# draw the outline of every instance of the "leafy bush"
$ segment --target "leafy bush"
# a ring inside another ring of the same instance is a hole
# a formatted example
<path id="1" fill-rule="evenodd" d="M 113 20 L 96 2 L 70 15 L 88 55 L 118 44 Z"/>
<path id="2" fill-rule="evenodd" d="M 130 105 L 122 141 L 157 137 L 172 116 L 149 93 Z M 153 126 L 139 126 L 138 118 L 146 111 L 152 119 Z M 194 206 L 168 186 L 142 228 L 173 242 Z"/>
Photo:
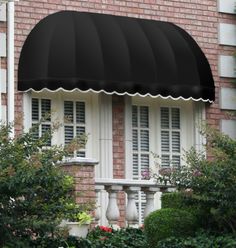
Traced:
<path id="1" fill-rule="evenodd" d="M 186 198 L 182 193 L 178 192 L 173 192 L 169 193 L 163 193 L 161 197 L 162 208 L 173 208 L 180 209 L 188 207 L 187 205 L 186 207 Z"/>
<path id="2" fill-rule="evenodd" d="M 53 133 L 47 132 L 41 138 L 35 139 L 32 129 L 29 133 L 24 133 L 13 139 L 8 136 L 12 127 L 2 125 L 0 128 L 0 247 L 51 247 L 43 243 L 52 242 L 55 235 L 64 236 L 57 231 L 59 223 L 66 213 L 66 206 L 74 202 L 73 191 L 74 189 L 73 178 L 63 173 L 58 163 L 62 159 L 66 152 L 62 147 L 54 146 L 47 148 L 48 140 Z M 32 242 L 37 243 L 37 245 L 32 245 Z"/>
<path id="3" fill-rule="evenodd" d="M 208 142 L 208 148 L 211 154 L 211 159 L 205 158 L 204 154 L 198 153 L 195 149 L 191 149 L 186 155 L 186 161 L 188 166 L 180 168 L 173 173 L 174 182 L 177 186 L 179 190 L 190 190 L 189 194 L 193 201 L 202 209 L 208 210 L 209 220 L 208 226 L 209 225 L 214 229 L 221 231 L 230 231 L 234 232 L 236 228 L 236 210 L 234 206 L 236 205 L 236 185 L 235 181 L 236 175 L 236 141 L 229 138 L 218 131 L 206 128 L 204 132 L 206 134 Z"/>
<path id="4" fill-rule="evenodd" d="M 153 212 L 146 217 L 144 224 L 144 230 L 147 237 L 148 243 L 154 248 L 157 242 L 161 240 L 172 236 L 177 237 L 184 237 L 189 236 L 193 234 L 196 228 L 196 218 L 189 212 L 184 210 L 167 208 L 165 209 L 161 209 Z"/>
<path id="5" fill-rule="evenodd" d="M 207 210 L 202 208 L 198 205 L 196 201 L 193 200 L 191 196 L 188 192 L 183 191 L 181 192 L 176 192 L 166 193 L 162 194 L 161 201 L 162 199 L 162 208 L 169 208 L 180 209 L 185 210 L 193 214 L 196 218 L 197 223 L 196 221 L 197 226 L 201 227 L 202 228 L 206 227 L 207 229 L 207 224 L 208 216 L 209 214 Z"/>
<path id="6" fill-rule="evenodd" d="M 96 248 L 103 248 L 107 247 L 112 248 L 131 248 L 131 247 L 135 248 L 139 248 L 148 247 L 148 246 L 143 230 L 139 229 L 129 228 L 117 230 L 107 227 L 100 227 L 102 226 L 94 228 L 89 234 L 88 233 L 87 239 L 80 239 L 79 242 L 79 246 L 77 247 Z"/>
<path id="7" fill-rule="evenodd" d="M 166 240 L 159 241 L 156 247 L 159 248 L 235 248 L 236 246 L 236 237 L 234 236 L 228 235 L 216 236 L 208 233 L 204 231 L 205 232 L 201 232 L 197 233 L 195 237 L 179 238 L 173 237 L 165 239 Z"/>

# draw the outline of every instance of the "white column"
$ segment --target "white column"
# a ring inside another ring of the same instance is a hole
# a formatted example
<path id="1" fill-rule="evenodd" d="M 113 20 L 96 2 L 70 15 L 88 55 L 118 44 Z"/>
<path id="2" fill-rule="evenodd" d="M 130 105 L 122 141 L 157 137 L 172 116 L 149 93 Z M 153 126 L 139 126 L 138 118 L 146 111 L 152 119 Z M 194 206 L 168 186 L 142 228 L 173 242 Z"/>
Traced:
<path id="1" fill-rule="evenodd" d="M 146 194 L 146 206 L 144 212 L 144 218 L 148 216 L 149 214 L 155 210 L 154 203 L 154 196 L 157 191 L 160 191 L 157 188 L 153 187 L 149 187 L 144 189 L 144 193 Z"/>
<path id="2" fill-rule="evenodd" d="M 129 186 L 131 187 L 127 187 L 127 189 L 125 191 L 127 194 L 128 201 L 126 209 L 126 219 L 128 223 L 129 226 L 133 226 L 134 227 L 138 225 L 138 212 L 137 207 L 135 203 L 135 196 L 141 189 L 141 187 L 133 186 Z"/>
<path id="3" fill-rule="evenodd" d="M 103 189 L 104 191 L 104 186 L 102 185 L 95 185 L 96 201 L 95 217 L 95 220 L 98 224 L 101 218 L 101 209 L 100 200 L 99 202 L 100 198 L 100 194 Z"/>
<path id="4" fill-rule="evenodd" d="M 111 186 L 106 186 L 105 188 L 109 195 L 109 200 L 107 209 L 106 214 L 106 216 L 109 222 L 109 224 L 113 224 L 111 225 L 117 224 L 117 222 L 120 216 L 120 213 L 117 202 L 117 192 L 122 191 L 123 187 L 118 185 L 113 185 Z"/>
<path id="5" fill-rule="evenodd" d="M 100 151 L 99 152 L 99 160 L 100 162 L 95 171 L 96 178 L 113 178 L 113 155 L 112 132 L 112 100 L 111 96 L 110 96 L 103 93 L 99 94 L 99 114 L 100 122 L 99 147 Z M 107 225 L 107 221 L 105 216 L 106 214 L 105 210 L 106 210 L 108 203 L 108 199 L 107 192 L 101 192 L 99 201 L 101 208 L 101 224 L 103 225 Z"/>

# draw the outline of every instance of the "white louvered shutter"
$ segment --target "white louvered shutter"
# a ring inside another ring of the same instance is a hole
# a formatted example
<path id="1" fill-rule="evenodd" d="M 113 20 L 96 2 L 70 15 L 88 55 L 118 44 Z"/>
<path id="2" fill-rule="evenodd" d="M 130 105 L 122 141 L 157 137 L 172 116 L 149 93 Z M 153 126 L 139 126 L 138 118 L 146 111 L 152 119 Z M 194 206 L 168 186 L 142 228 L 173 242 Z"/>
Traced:
<path id="1" fill-rule="evenodd" d="M 65 144 L 69 144 L 74 138 L 82 138 L 83 134 L 84 136 L 86 132 L 85 121 L 85 104 L 84 102 L 64 101 L 64 123 L 65 121 L 64 128 L 64 138 Z M 70 155 L 74 156 L 85 157 L 85 149 L 81 149 L 78 151 L 74 151 L 74 153 Z"/>
<path id="2" fill-rule="evenodd" d="M 180 109 L 178 108 L 174 108 L 162 107 L 161 110 L 161 163 L 162 167 L 168 167 L 170 166 L 177 167 L 181 165 L 181 140 L 180 119 Z"/>
<path id="3" fill-rule="evenodd" d="M 134 180 L 142 179 L 142 172 L 149 169 L 149 162 L 150 158 L 149 147 L 149 108 L 146 106 L 132 106 L 132 142 L 133 146 L 132 150 L 133 150 L 132 154 L 133 158 L 133 169 L 132 171 Z M 141 192 L 136 195 L 136 204 L 138 209 L 139 217 L 139 223 L 141 224 L 143 221 L 143 214 L 146 204 L 145 193 Z"/>
<path id="4" fill-rule="evenodd" d="M 31 114 L 32 122 L 32 126 L 34 129 L 33 136 L 34 134 L 35 139 L 36 139 L 42 136 L 44 133 L 49 131 L 50 133 L 51 127 L 51 100 L 49 99 L 44 99 L 32 98 L 32 110 Z M 47 144 L 49 147 L 51 144 L 51 140 L 49 140 Z M 41 122 L 40 126 L 39 123 L 39 122 Z"/>

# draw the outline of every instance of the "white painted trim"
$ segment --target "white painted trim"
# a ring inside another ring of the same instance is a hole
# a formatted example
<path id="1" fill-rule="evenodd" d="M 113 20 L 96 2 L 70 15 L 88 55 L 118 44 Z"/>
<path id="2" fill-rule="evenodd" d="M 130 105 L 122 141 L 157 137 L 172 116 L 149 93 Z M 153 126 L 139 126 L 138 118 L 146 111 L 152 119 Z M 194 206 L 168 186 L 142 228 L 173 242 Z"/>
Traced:
<path id="1" fill-rule="evenodd" d="M 0 81 L 1 83 L 0 84 L 1 88 L 0 89 L 1 93 L 6 93 L 7 92 L 6 87 L 6 69 L 0 69 Z M 0 60 L 1 62 L 1 58 Z"/>
<path id="2" fill-rule="evenodd" d="M 62 161 L 63 164 L 71 164 L 86 165 L 84 166 L 89 165 L 95 165 L 99 163 L 96 159 L 90 158 L 74 157 L 76 158 L 66 158 L 63 160 Z"/>
<path id="3" fill-rule="evenodd" d="M 222 55 L 220 55 L 219 58 L 219 76 L 222 77 L 231 78 L 235 78 L 236 76 L 236 70 L 235 72 L 236 64 L 236 60 L 234 56 Z"/>
<path id="4" fill-rule="evenodd" d="M 15 22 L 14 17 L 15 12 L 14 1 L 10 1 L 12 2 L 8 2 L 7 6 L 8 8 L 7 13 L 8 11 L 7 18 L 7 25 L 8 23 L 7 30 L 7 38 L 8 36 L 7 43 L 7 65 L 8 91 L 8 100 L 7 104 L 8 110 L 7 109 L 8 116 L 7 120 L 9 124 L 10 123 L 14 122 L 15 118 L 15 101 L 14 97 L 15 91 L 15 82 L 14 65 L 15 67 L 14 60 L 14 55 L 15 57 L 14 50 L 14 20 Z M 13 128 L 10 134 L 11 137 L 14 137 L 14 128 Z"/>
<path id="5" fill-rule="evenodd" d="M 6 112 L 7 108 L 6 105 L 2 105 L 1 108 L 1 120 L 3 124 L 6 123 Z"/>
<path id="6" fill-rule="evenodd" d="M 219 44 L 223 45 L 236 46 L 236 25 L 232 24 L 224 23 L 219 23 L 218 32 L 218 34 Z"/>
<path id="7" fill-rule="evenodd" d="M 6 34 L 4 33 L 0 33 L 0 57 L 6 57 L 6 53 L 7 49 L 6 48 Z"/>
<path id="8" fill-rule="evenodd" d="M 236 110 L 236 88 L 230 88 L 222 87 L 220 90 L 220 105 L 221 109 L 230 110 Z"/>
<path id="9" fill-rule="evenodd" d="M 132 127 L 132 100 L 130 96 L 125 96 L 125 177 L 128 179 L 132 179 L 132 165 L 133 163 L 131 153 L 132 155 L 132 131 L 131 133 Z"/>
<path id="10" fill-rule="evenodd" d="M 202 152 L 206 153 L 205 148 L 206 140 L 205 136 L 200 133 L 201 129 L 201 125 L 204 125 L 206 118 L 205 104 L 201 103 L 195 103 L 194 106 L 194 128 L 195 135 L 194 146 L 198 152 Z"/>
<path id="11" fill-rule="evenodd" d="M 218 0 L 218 11 L 223 13 L 234 14 L 235 14 L 235 12 L 236 0 Z"/>
<path id="12" fill-rule="evenodd" d="M 96 177 L 101 178 L 99 177 L 106 178 L 113 178 L 113 148 L 112 121 L 112 97 L 104 94 L 99 95 L 100 119 L 99 123 L 100 129 L 100 159 L 99 157 L 100 164 L 96 169 Z"/>
<path id="13" fill-rule="evenodd" d="M 32 107 L 31 100 L 32 98 L 30 93 L 24 93 L 23 96 L 23 120 L 24 130 L 25 132 L 29 131 L 29 130 L 31 127 L 31 119 Z"/>

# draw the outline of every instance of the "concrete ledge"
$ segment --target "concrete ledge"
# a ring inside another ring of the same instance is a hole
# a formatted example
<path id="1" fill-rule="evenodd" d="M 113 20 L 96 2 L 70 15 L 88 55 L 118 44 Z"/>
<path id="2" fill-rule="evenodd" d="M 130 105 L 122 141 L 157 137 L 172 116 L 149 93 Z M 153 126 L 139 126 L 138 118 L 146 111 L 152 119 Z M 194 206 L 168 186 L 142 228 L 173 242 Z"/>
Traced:
<path id="1" fill-rule="evenodd" d="M 94 166 L 99 163 L 97 160 L 90 158 L 77 157 L 75 158 L 71 158 L 65 159 L 60 163 L 64 166 L 69 166 L 73 165 L 82 166 Z"/>

